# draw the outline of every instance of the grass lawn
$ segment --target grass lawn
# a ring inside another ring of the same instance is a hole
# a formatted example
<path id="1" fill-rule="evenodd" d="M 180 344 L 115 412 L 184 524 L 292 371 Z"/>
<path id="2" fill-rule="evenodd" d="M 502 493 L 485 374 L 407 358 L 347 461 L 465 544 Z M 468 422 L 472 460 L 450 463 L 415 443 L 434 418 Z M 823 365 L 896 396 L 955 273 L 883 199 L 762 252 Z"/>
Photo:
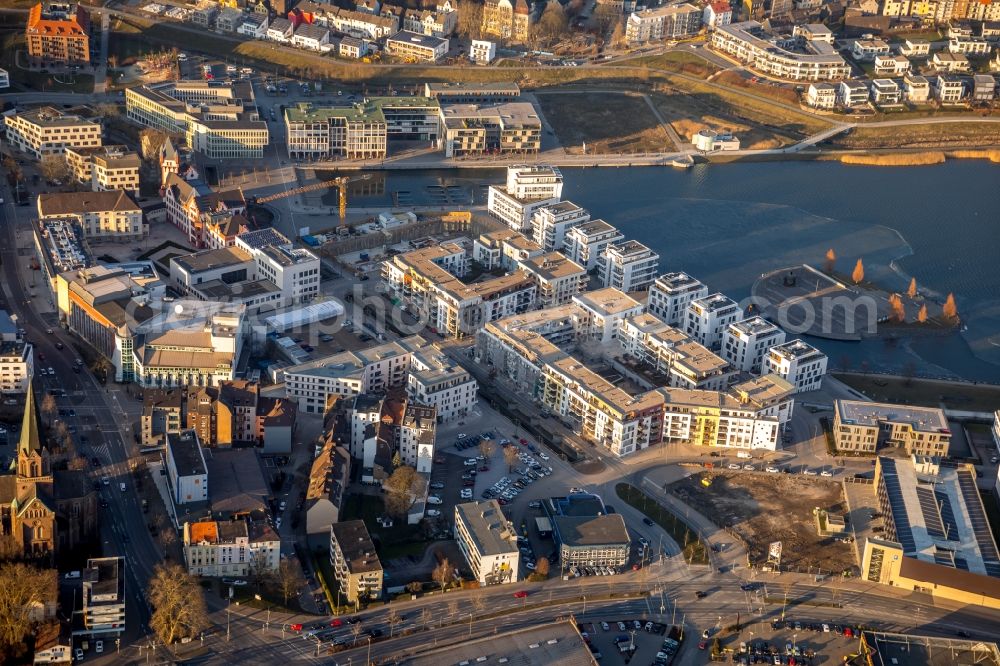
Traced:
<path id="1" fill-rule="evenodd" d="M 688 564 L 709 564 L 707 545 L 677 516 L 635 487 L 625 483 L 616 484 L 616 492 L 619 497 L 661 526 L 683 549 L 683 554 Z"/>
<path id="2" fill-rule="evenodd" d="M 887 128 L 874 128 L 858 127 L 849 133 L 836 136 L 828 142 L 832 147 L 851 149 L 880 148 L 944 148 L 970 145 L 980 147 L 1000 145 L 1000 123 L 967 123 L 910 125 Z"/>
<path id="3" fill-rule="evenodd" d="M 834 373 L 837 379 L 868 396 L 871 400 L 931 407 L 938 407 L 943 403 L 946 408 L 968 411 L 994 411 L 1000 404 L 1000 387 L 988 385 L 974 385 L 915 378 L 909 380 L 905 378 L 874 375 Z"/>
<path id="4" fill-rule="evenodd" d="M 674 150 L 673 144 L 642 97 L 632 95 L 589 92 L 549 94 L 540 92 L 535 94 L 544 114 L 556 133 L 562 145 L 571 153 L 582 153 L 585 142 L 587 154 L 604 153 L 655 152 Z"/>
<path id="5" fill-rule="evenodd" d="M 678 71 L 706 77 L 720 70 L 717 66 L 694 53 L 685 51 L 669 51 L 665 53 L 626 60 L 621 64 L 636 65 L 669 71 Z"/>
<path id="6" fill-rule="evenodd" d="M 388 560 L 408 555 L 421 555 L 426 549 L 429 543 L 425 538 L 419 526 L 408 525 L 397 519 L 392 528 L 383 528 L 377 521 L 378 516 L 385 515 L 384 503 L 381 497 L 355 494 L 349 496 L 345 501 L 342 520 L 360 519 L 364 521 L 371 536 L 377 541 L 380 559 Z"/>

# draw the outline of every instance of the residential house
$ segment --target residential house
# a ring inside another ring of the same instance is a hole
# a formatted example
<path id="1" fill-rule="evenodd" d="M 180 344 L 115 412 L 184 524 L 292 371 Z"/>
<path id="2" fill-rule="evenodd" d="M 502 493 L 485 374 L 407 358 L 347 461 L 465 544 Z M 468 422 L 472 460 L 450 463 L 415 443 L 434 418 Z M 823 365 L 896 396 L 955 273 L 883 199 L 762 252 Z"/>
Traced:
<path id="1" fill-rule="evenodd" d="M 903 44 L 899 49 L 900 54 L 909 58 L 925 58 L 929 56 L 930 52 L 930 42 L 916 41 L 905 39 Z"/>
<path id="2" fill-rule="evenodd" d="M 193 430 L 185 430 L 174 433 L 166 432 L 166 461 L 167 475 L 172 502 L 176 505 L 206 501 L 208 497 L 208 475 L 204 456 L 199 438 Z"/>
<path id="3" fill-rule="evenodd" d="M 977 37 L 956 38 L 949 39 L 948 46 L 948 51 L 953 54 L 964 54 L 968 56 L 981 57 L 988 56 L 992 50 L 993 45 L 988 39 Z"/>
<path id="4" fill-rule="evenodd" d="M 403 59 L 408 62 L 436 62 L 447 55 L 450 43 L 448 39 L 401 30 L 385 41 L 386 53 L 395 57 Z"/>
<path id="5" fill-rule="evenodd" d="M 348 603 L 357 604 L 362 600 L 378 600 L 382 598 L 383 571 L 373 543 L 363 520 L 354 520 L 335 523 L 330 526 L 330 562 L 336 581 L 339 586 L 339 592 Z"/>
<path id="6" fill-rule="evenodd" d="M 479 64 L 489 64 L 496 58 L 496 42 L 485 40 L 471 40 L 469 57 L 472 62 Z"/>
<path id="7" fill-rule="evenodd" d="M 297 47 L 315 51 L 324 51 L 329 50 L 329 42 L 330 32 L 325 26 L 307 23 L 303 23 L 295 29 L 292 39 L 292 45 Z"/>
<path id="8" fill-rule="evenodd" d="M 902 91 L 899 84 L 895 81 L 891 79 L 881 79 L 873 79 L 871 89 L 872 101 L 878 106 L 896 105 L 900 103 L 902 95 Z"/>
<path id="9" fill-rule="evenodd" d="M 906 57 L 899 55 L 880 55 L 875 55 L 874 64 L 874 74 L 885 76 L 902 76 L 910 72 L 910 62 Z"/>
<path id="10" fill-rule="evenodd" d="M 267 40 L 274 41 L 281 43 L 290 43 L 294 33 L 294 28 L 291 22 L 287 18 L 277 17 L 272 20 L 265 33 Z"/>
<path id="11" fill-rule="evenodd" d="M 853 108 L 866 105 L 869 99 L 869 89 L 867 83 L 862 80 L 847 80 L 839 82 L 838 93 L 838 103 L 847 108 Z"/>
<path id="12" fill-rule="evenodd" d="M 837 87 L 829 83 L 811 83 L 807 92 L 806 98 L 808 105 L 818 109 L 831 110 L 835 108 L 837 96 Z"/>
<path id="13" fill-rule="evenodd" d="M 966 72 L 970 71 L 970 64 L 967 56 L 961 53 L 955 53 L 939 51 L 934 53 L 931 59 L 931 64 L 937 72 Z"/>
<path id="14" fill-rule="evenodd" d="M 936 80 L 934 88 L 934 95 L 935 99 L 942 103 L 957 103 L 961 102 L 965 94 L 965 89 L 963 81 L 957 77 L 952 77 L 944 75 L 939 75 Z"/>
<path id="15" fill-rule="evenodd" d="M 997 81 L 992 75 L 984 74 L 977 74 L 973 76 L 973 88 L 971 98 L 973 102 L 992 102 L 996 95 Z"/>
<path id="16" fill-rule="evenodd" d="M 350 480 L 351 456 L 348 450 L 338 444 L 330 433 L 319 453 L 315 458 L 311 467 L 305 501 L 306 533 L 311 545 L 318 539 L 325 546 L 329 538 L 329 531 L 332 524 L 339 522 L 344 499 Z"/>
<path id="17" fill-rule="evenodd" d="M 852 48 L 852 54 L 855 59 L 861 62 L 873 62 L 876 57 L 882 55 L 888 55 L 890 52 L 890 47 L 886 42 L 880 39 L 859 39 L 854 42 Z"/>
<path id="18" fill-rule="evenodd" d="M 917 104 L 927 103 L 930 98 L 930 85 L 926 77 L 913 74 L 907 74 L 904 78 L 904 98 L 908 103 Z"/>
<path id="19" fill-rule="evenodd" d="M 707 3 L 703 11 L 702 23 L 710 29 L 714 28 L 718 25 L 727 25 L 731 23 L 733 11 L 730 3 L 724 0 L 713 0 Z"/>
<path id="20" fill-rule="evenodd" d="M 243 20 L 236 30 L 237 34 L 249 37 L 254 39 L 263 40 L 268 38 L 269 16 L 265 14 L 252 13 L 243 15 Z"/>

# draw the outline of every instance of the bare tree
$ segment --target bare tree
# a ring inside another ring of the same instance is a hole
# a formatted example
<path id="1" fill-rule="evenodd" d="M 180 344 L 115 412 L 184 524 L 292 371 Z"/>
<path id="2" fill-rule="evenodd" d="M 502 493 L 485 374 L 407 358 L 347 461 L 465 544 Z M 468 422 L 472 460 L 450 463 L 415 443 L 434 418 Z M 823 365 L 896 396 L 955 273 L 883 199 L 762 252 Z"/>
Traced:
<path id="1" fill-rule="evenodd" d="M 353 639 L 353 645 L 357 646 L 356 645 L 359 637 L 363 629 L 360 621 L 351 625 L 350 629 Z"/>
<path id="2" fill-rule="evenodd" d="M 508 473 L 511 471 L 514 465 L 518 460 L 518 451 L 514 445 L 508 445 L 503 452 L 504 460 L 508 469 Z"/>
<path id="3" fill-rule="evenodd" d="M 40 407 L 42 414 L 47 417 L 48 426 L 52 427 L 53 418 L 57 412 L 57 404 L 55 399 L 52 395 L 47 393 L 42 400 Z"/>
<path id="4" fill-rule="evenodd" d="M 546 5 L 541 17 L 534 29 L 534 37 L 536 42 L 540 44 L 547 44 L 559 41 L 568 31 L 568 18 L 560 3 L 556 0 L 550 0 Z"/>
<path id="5" fill-rule="evenodd" d="M 457 32 L 465 36 L 470 39 L 477 39 L 481 36 L 482 26 L 483 10 L 482 5 L 474 0 L 462 0 L 457 7 L 458 14 L 457 23 Z"/>
<path id="6" fill-rule="evenodd" d="M 160 149 L 168 138 L 167 134 L 159 130 L 148 128 L 140 131 L 140 143 L 143 159 L 149 161 L 156 161 L 159 156 Z"/>
<path id="7" fill-rule="evenodd" d="M 493 439 L 483 439 L 479 445 L 479 450 L 481 455 L 488 460 L 490 460 L 496 451 L 496 445 Z"/>
<path id="8" fill-rule="evenodd" d="M 57 588 L 56 571 L 52 569 L 38 569 L 28 564 L 12 562 L 0 565 L 0 649 L 5 651 L 21 643 L 29 632 L 34 623 L 33 617 L 39 605 L 55 604 L 57 597 Z"/>
<path id="9" fill-rule="evenodd" d="M 287 605 L 289 598 L 297 594 L 300 589 L 306 584 L 298 562 L 290 557 L 286 558 L 282 558 L 278 568 L 277 577 L 277 583 L 283 597 L 284 604 Z"/>
<path id="10" fill-rule="evenodd" d="M 267 554 L 259 550 L 252 552 L 248 562 L 247 576 L 254 585 L 256 589 L 260 590 L 272 577 L 274 573 L 271 569 Z"/>
<path id="11" fill-rule="evenodd" d="M 409 466 L 402 466 L 395 469 L 390 477 L 384 482 L 383 487 L 385 494 L 385 504 L 387 512 L 391 515 L 404 518 L 415 503 L 420 492 L 423 481 L 414 468 Z"/>
<path id="12" fill-rule="evenodd" d="M 610 42 L 613 47 L 620 47 L 624 45 L 626 36 L 626 28 L 624 19 L 619 19 L 615 24 L 614 28 L 610 37 Z"/>
<path id="13" fill-rule="evenodd" d="M 481 592 L 471 598 L 471 602 L 477 614 L 481 614 L 485 608 L 486 604 L 485 600 Z"/>
<path id="14" fill-rule="evenodd" d="M 156 567 L 149 586 L 149 598 L 154 610 L 150 623 L 150 627 L 164 643 L 168 645 L 185 638 L 193 638 L 200 632 L 209 626 L 205 602 L 201 589 L 196 580 L 177 564 L 161 564 Z"/>
<path id="15" fill-rule="evenodd" d="M 425 607 L 422 610 L 420 614 L 420 621 L 424 628 L 429 628 L 432 623 L 434 618 L 434 614 L 430 609 Z"/>
<path id="16" fill-rule="evenodd" d="M 387 617 L 387 622 L 389 626 L 390 630 L 389 638 L 391 638 L 393 634 L 394 628 L 402 621 L 399 615 L 395 609 L 390 609 L 389 613 Z"/>
<path id="17" fill-rule="evenodd" d="M 550 570 L 550 565 L 548 560 L 546 557 L 542 557 L 537 560 L 535 567 L 535 573 L 539 575 L 547 578 Z"/>
<path id="18" fill-rule="evenodd" d="M 43 158 L 39 165 L 39 170 L 43 178 L 50 182 L 59 182 L 63 183 L 68 181 L 71 173 L 65 159 L 57 156 Z"/>
<path id="19" fill-rule="evenodd" d="M 454 569 L 447 558 L 443 558 L 439 564 L 432 572 L 432 579 L 439 584 L 440 587 L 443 593 L 452 581 L 454 577 Z"/>

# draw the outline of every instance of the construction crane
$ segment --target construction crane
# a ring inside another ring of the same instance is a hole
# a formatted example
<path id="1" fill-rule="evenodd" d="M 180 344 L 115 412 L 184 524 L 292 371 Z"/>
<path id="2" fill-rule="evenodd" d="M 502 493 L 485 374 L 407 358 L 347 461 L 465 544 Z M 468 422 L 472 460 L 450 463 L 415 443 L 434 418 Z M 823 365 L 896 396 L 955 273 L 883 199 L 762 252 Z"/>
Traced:
<path id="1" fill-rule="evenodd" d="M 373 174 L 365 174 L 355 177 L 347 177 L 343 176 L 333 179 L 302 186 L 297 188 L 274 194 L 261 197 L 251 197 L 251 204 L 263 204 L 282 199 L 287 197 L 327 188 L 334 187 L 338 188 L 338 210 L 340 223 L 344 223 L 346 217 L 347 199 L 347 186 L 352 183 L 370 179 Z"/>

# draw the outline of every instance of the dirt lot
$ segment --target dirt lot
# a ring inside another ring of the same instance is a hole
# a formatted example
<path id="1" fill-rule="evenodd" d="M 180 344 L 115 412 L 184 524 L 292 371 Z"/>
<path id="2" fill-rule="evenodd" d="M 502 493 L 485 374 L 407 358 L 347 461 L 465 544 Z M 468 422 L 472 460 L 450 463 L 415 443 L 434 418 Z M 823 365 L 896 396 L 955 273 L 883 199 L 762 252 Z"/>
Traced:
<path id="1" fill-rule="evenodd" d="M 552 126 L 560 142 L 569 153 L 582 154 L 585 141 L 587 154 L 608 153 L 656 152 L 674 150 L 674 146 L 646 103 L 640 96 L 601 92 L 590 92 L 547 94 L 539 92 L 536 97 L 546 118 Z"/>
<path id="2" fill-rule="evenodd" d="M 846 508 L 842 501 L 842 489 L 839 483 L 813 477 L 803 477 L 798 475 L 717 471 L 705 471 L 669 485 L 668 490 L 695 506 L 717 525 L 730 527 L 749 544 L 750 557 L 753 562 L 764 564 L 769 543 L 780 540 L 783 545 L 782 567 L 804 569 L 810 567 L 839 572 L 854 565 L 854 557 L 849 545 L 818 535 L 812 513 L 815 506 L 834 512 L 843 512 Z M 712 480 L 711 485 L 706 488 L 700 482 L 706 477 Z"/>
<path id="3" fill-rule="evenodd" d="M 685 140 L 690 140 L 691 134 L 705 128 L 731 131 L 741 139 L 741 147 L 748 149 L 763 149 L 779 147 L 791 144 L 827 127 L 827 122 L 811 118 L 779 106 L 733 94 L 731 98 L 723 95 L 714 89 L 695 91 L 670 90 L 660 87 L 661 92 L 653 95 L 652 99 L 663 116 Z"/>

